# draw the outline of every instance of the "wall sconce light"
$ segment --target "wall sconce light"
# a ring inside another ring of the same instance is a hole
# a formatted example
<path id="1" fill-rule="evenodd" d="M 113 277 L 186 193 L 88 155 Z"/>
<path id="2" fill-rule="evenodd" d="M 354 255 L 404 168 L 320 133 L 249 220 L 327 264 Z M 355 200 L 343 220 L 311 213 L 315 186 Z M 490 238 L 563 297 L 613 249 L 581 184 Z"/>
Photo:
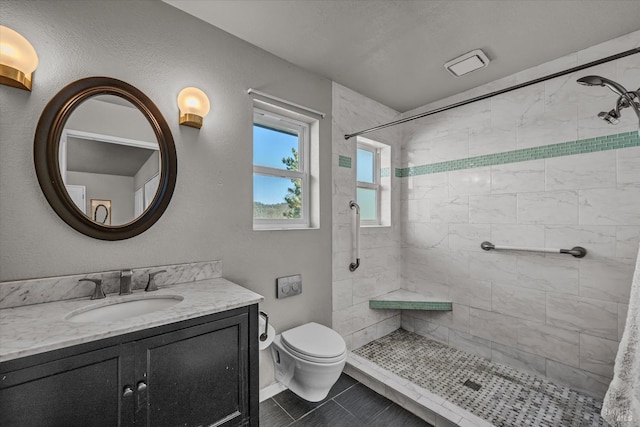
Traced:
<path id="1" fill-rule="evenodd" d="M 209 113 L 210 107 L 210 103 L 206 94 L 200 89 L 193 87 L 187 87 L 180 92 L 177 99 L 179 108 L 179 124 L 200 129 L 203 123 L 203 118 Z"/>
<path id="2" fill-rule="evenodd" d="M 0 84 L 6 85 L 30 91 L 32 86 L 32 74 L 38 66 L 38 58 L 35 50 L 28 40 L 17 32 L 7 27 L 0 25 Z"/>

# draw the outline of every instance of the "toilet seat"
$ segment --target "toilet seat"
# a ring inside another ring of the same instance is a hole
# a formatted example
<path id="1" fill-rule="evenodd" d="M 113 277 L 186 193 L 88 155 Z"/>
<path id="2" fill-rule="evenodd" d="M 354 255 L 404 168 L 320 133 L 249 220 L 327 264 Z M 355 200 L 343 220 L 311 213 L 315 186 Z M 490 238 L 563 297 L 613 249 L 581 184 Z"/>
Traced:
<path id="1" fill-rule="evenodd" d="M 304 360 L 317 363 L 332 363 L 337 362 L 345 358 L 346 354 L 346 346 L 344 340 L 338 333 L 331 329 L 314 322 L 310 322 L 284 332 L 281 334 L 283 346 L 294 355 Z"/>

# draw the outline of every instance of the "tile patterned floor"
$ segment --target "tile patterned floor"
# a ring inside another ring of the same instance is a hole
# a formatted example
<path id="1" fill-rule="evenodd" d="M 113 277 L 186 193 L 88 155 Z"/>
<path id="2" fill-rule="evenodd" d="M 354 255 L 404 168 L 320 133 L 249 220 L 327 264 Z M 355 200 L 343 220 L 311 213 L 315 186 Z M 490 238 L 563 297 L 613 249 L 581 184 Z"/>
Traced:
<path id="1" fill-rule="evenodd" d="M 275 396 L 264 401 L 260 405 L 260 427 L 266 427 L 302 426 L 307 427 L 357 427 L 361 426 L 384 427 L 394 426 L 411 427 L 434 427 L 345 374 L 343 374 L 334 386 L 325 400 L 314 403 L 305 401 L 288 390 L 282 392 Z"/>
<path id="2" fill-rule="evenodd" d="M 401 329 L 353 351 L 353 353 L 366 359 L 484 419 L 496 426 L 505 427 L 537 426 L 546 427 L 576 427 L 607 426 L 606 422 L 600 417 L 601 402 L 595 399 L 532 374 L 519 371 L 504 365 L 490 361 L 482 357 L 449 347 L 416 334 Z M 476 384 L 481 387 L 476 391 Z"/>

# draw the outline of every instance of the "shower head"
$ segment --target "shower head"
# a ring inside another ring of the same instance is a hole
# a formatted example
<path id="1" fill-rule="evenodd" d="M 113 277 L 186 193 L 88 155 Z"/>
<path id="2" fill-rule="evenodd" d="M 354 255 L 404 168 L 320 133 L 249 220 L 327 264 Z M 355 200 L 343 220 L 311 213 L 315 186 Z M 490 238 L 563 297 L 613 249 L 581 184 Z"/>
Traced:
<path id="1" fill-rule="evenodd" d="M 608 79 L 599 76 L 591 75 L 580 78 L 577 81 L 577 83 L 588 86 L 600 86 L 607 87 L 620 96 L 624 95 L 627 91 L 624 87 L 617 83 Z"/>
<path id="2" fill-rule="evenodd" d="M 610 124 L 615 125 L 619 123 L 619 119 L 620 115 L 614 110 L 612 110 L 608 112 L 600 112 L 598 115 L 599 118 L 605 121 Z"/>
<path id="3" fill-rule="evenodd" d="M 600 86 L 607 87 L 619 96 L 615 108 L 608 112 L 599 112 L 598 117 L 610 124 L 617 124 L 621 116 L 621 110 L 625 108 L 631 107 L 637 116 L 640 124 L 640 89 L 637 91 L 628 91 L 621 85 L 608 79 L 594 75 L 588 75 L 577 80 L 577 83 L 588 86 Z"/>

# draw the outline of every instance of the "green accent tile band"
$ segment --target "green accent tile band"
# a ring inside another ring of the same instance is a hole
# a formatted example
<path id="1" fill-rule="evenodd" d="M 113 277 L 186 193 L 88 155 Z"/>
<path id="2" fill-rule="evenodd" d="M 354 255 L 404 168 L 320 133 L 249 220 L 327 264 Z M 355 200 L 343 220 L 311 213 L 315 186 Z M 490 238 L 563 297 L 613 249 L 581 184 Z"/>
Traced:
<path id="1" fill-rule="evenodd" d="M 385 178 L 390 176 L 390 168 L 381 168 L 380 172 L 380 176 L 381 178 Z"/>
<path id="2" fill-rule="evenodd" d="M 351 164 L 352 160 L 350 157 L 346 156 L 339 155 L 339 161 L 338 163 L 340 167 L 351 168 Z"/>
<path id="3" fill-rule="evenodd" d="M 413 310 L 447 311 L 452 311 L 452 303 L 450 302 L 417 301 L 405 301 L 375 300 L 369 300 L 369 308 L 374 309 L 390 309 Z"/>
<path id="4" fill-rule="evenodd" d="M 396 168 L 395 177 L 406 177 L 443 172 L 527 161 L 588 153 L 640 146 L 640 136 L 637 131 L 629 132 L 554 144 L 472 157 L 462 159 L 404 168 Z"/>

